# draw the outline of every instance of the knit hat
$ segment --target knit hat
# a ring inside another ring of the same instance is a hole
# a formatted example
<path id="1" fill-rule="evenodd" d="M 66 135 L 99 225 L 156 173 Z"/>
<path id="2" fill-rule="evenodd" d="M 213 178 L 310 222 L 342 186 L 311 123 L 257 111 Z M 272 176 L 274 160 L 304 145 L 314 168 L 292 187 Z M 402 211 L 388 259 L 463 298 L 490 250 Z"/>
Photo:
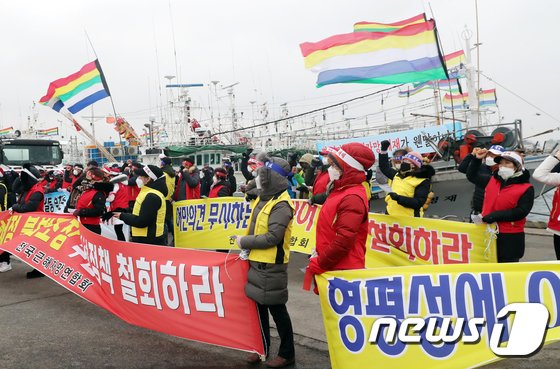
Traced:
<path id="1" fill-rule="evenodd" d="M 329 154 L 329 158 L 334 161 L 336 165 L 344 171 L 345 169 L 349 167 L 364 173 L 375 164 L 375 156 L 372 150 L 363 144 L 354 142 L 342 145 L 338 150 L 332 150 Z"/>
<path id="2" fill-rule="evenodd" d="M 148 177 L 155 181 L 156 180 L 164 175 L 164 173 L 161 168 L 158 167 L 153 165 L 146 165 L 135 171 L 135 174 L 139 176 Z"/>
<path id="3" fill-rule="evenodd" d="M 171 158 L 167 157 L 163 157 L 162 159 L 161 157 L 161 162 L 165 165 L 171 165 L 172 161 Z"/>
<path id="4" fill-rule="evenodd" d="M 504 159 L 509 161 L 513 163 L 516 166 L 517 170 L 522 170 L 524 169 L 523 165 L 523 161 L 520 155 L 513 151 L 505 151 L 500 155 L 502 156 L 498 156 L 493 160 L 497 163 L 499 163 Z"/>
<path id="5" fill-rule="evenodd" d="M 403 156 L 402 160 L 403 162 L 407 162 L 412 165 L 413 165 L 418 168 L 420 168 L 421 167 L 423 163 L 423 159 L 421 154 L 417 152 L 411 151 Z"/>

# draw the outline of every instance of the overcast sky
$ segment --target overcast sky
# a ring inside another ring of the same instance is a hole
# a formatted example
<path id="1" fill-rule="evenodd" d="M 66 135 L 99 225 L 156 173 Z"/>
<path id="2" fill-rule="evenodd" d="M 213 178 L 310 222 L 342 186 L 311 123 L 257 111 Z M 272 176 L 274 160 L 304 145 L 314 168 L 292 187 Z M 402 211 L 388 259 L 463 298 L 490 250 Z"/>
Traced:
<path id="1" fill-rule="evenodd" d="M 382 85 L 332 85 L 317 89 L 315 85 L 316 76 L 305 69 L 298 45 L 305 41 L 317 41 L 332 35 L 351 32 L 353 23 L 360 21 L 392 22 L 424 12 L 431 13 L 427 1 L 413 0 L 370 1 L 298 0 L 274 1 L 240 0 L 171 1 L 165 0 L 99 0 L 95 1 L 65 0 L 48 1 L 30 0 L 0 0 L 0 42 L 2 53 L 0 60 L 0 127 L 26 128 L 33 101 L 38 101 L 46 92 L 49 82 L 75 72 L 94 57 L 85 37 L 85 29 L 93 42 L 106 76 L 118 113 L 124 116 L 140 131 L 151 114 L 158 115 L 159 85 L 165 83 L 164 75 L 178 75 L 181 83 L 205 83 L 218 79 L 222 85 L 240 82 L 236 89 L 238 110 L 250 114 L 250 101 L 267 102 L 274 107 L 286 101 L 294 113 L 386 87 Z M 479 2 L 480 39 L 482 43 L 480 59 L 483 72 L 556 118 L 560 118 L 560 106 L 556 92 L 560 85 L 560 33 L 557 27 L 560 3 L 552 0 L 517 1 L 493 0 Z M 446 53 L 463 48 L 461 33 L 465 26 L 475 30 L 475 1 L 431 0 L 431 4 Z M 525 136 L 560 126 L 559 122 L 532 107 L 498 86 L 483 80 L 482 88 L 497 88 L 501 116 L 507 120 L 524 119 Z M 48 108 L 38 105 L 39 122 L 44 129 L 56 126 L 62 117 Z M 207 87 L 192 91 L 194 99 L 207 107 L 210 94 Z M 111 114 L 111 103 L 106 99 L 94 105 L 96 115 Z M 97 123 L 97 135 L 102 138 L 117 137 L 103 121 Z M 178 71 L 175 66 L 172 25 L 174 29 Z M 83 122 L 82 115 L 92 114 L 88 107 L 76 116 Z"/>

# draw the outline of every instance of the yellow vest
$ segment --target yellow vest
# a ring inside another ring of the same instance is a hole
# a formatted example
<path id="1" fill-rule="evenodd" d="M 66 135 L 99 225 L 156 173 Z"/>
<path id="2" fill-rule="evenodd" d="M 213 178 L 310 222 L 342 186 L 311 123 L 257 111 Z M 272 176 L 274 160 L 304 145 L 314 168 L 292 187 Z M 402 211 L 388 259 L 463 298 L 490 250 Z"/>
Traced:
<path id="1" fill-rule="evenodd" d="M 274 206 L 280 202 L 286 201 L 294 211 L 295 208 L 287 191 L 284 191 L 278 198 L 269 200 L 260 211 L 256 219 L 254 230 L 254 235 L 260 235 L 268 233 L 268 222 L 270 213 Z M 258 262 L 269 263 L 276 264 L 277 249 L 277 245 L 272 245 L 268 248 L 264 249 L 251 249 L 248 260 Z M 283 240 L 283 249 L 284 253 L 283 262 L 285 264 L 289 262 L 290 245 L 290 241 L 292 229 L 292 219 L 288 225 Z M 260 200 L 260 196 L 253 205 L 253 209 L 256 209 Z M 253 217 L 253 212 L 252 212 L 248 223 L 251 224 Z M 249 228 L 246 233 L 249 234 Z"/>
<path id="2" fill-rule="evenodd" d="M 165 198 L 166 200 L 171 201 L 175 190 L 175 178 L 170 176 L 168 173 L 164 172 L 165 179 L 168 192 L 166 197 Z"/>
<path id="3" fill-rule="evenodd" d="M 141 206 L 143 202 L 148 194 L 154 194 L 158 196 L 161 201 L 161 205 L 159 209 L 153 209 L 157 212 L 155 237 L 159 237 L 163 235 L 164 231 L 164 224 L 165 220 L 166 208 L 165 199 L 162 193 L 152 188 L 143 185 L 136 199 L 132 214 L 138 216 L 140 213 Z M 131 227 L 131 232 L 133 237 L 148 237 L 148 227 L 143 228 Z"/>
<path id="4" fill-rule="evenodd" d="M 371 200 L 371 183 L 367 181 L 363 181 L 362 184 L 366 191 L 367 201 Z"/>
<path id="5" fill-rule="evenodd" d="M 402 178 L 397 175 L 395 175 L 392 181 L 391 188 L 392 186 L 392 191 L 402 196 L 409 197 L 414 197 L 414 193 L 417 186 L 427 179 L 425 178 L 418 178 L 413 176 L 409 176 Z M 384 198 L 387 204 L 387 214 L 394 216 L 402 215 L 415 217 L 414 209 L 404 207 L 400 205 L 388 195 Z M 420 208 L 419 213 L 421 218 L 423 216 L 423 208 Z"/>
<path id="6" fill-rule="evenodd" d="M 4 187 L 5 191 L 5 194 L 3 199 L 0 199 L 3 203 L 3 209 L 6 210 L 7 210 L 7 199 L 8 191 L 6 185 L 4 183 L 0 183 L 0 186 Z M 38 210 L 41 211 L 43 210 Z"/>

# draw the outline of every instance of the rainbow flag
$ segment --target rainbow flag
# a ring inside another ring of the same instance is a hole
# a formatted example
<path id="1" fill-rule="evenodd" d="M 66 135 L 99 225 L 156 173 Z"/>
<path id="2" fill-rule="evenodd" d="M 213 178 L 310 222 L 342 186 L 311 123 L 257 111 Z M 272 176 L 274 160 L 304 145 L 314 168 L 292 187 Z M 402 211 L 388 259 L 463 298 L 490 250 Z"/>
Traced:
<path id="1" fill-rule="evenodd" d="M 467 109 L 469 108 L 468 99 L 468 93 L 460 94 L 447 94 L 447 92 L 444 96 L 443 101 L 443 105 L 445 109 Z"/>
<path id="2" fill-rule="evenodd" d="M 399 92 L 398 96 L 402 98 L 409 97 L 427 89 L 433 89 L 433 85 L 429 82 L 422 82 L 424 83 L 413 84 L 412 88 L 408 88 L 407 90 L 399 91 Z"/>
<path id="3" fill-rule="evenodd" d="M 6 128 L 0 129 L 0 135 L 5 135 L 11 133 L 12 130 L 13 132 L 13 127 L 10 127 Z"/>
<path id="4" fill-rule="evenodd" d="M 55 111 L 59 111 L 64 105 L 73 114 L 78 112 L 88 106 L 103 98 L 110 96 L 109 90 L 100 65 L 98 59 L 85 65 L 77 72 L 67 77 L 59 79 L 50 83 L 47 94 L 41 98 L 39 102 L 54 109 Z"/>
<path id="5" fill-rule="evenodd" d="M 391 32 L 355 32 L 347 34 L 336 35 L 315 43 L 306 42 L 299 45 L 304 59 L 306 68 L 318 73 L 317 87 L 339 83 L 356 83 L 395 84 L 411 82 L 422 82 L 441 79 L 447 79 L 447 74 L 435 35 L 435 23 L 432 19 L 423 23 L 413 24 Z"/>
<path id="6" fill-rule="evenodd" d="M 425 16 L 426 15 L 422 13 L 414 17 L 404 20 L 392 23 L 365 22 L 358 22 L 354 24 L 354 32 L 391 32 L 403 28 L 412 24 L 416 24 L 426 22 Z"/>
<path id="7" fill-rule="evenodd" d="M 445 55 L 444 58 L 448 71 L 451 70 L 456 70 L 460 68 L 461 64 L 464 64 L 465 60 L 465 55 L 463 50 L 461 50 Z"/>
<path id="8" fill-rule="evenodd" d="M 495 106 L 497 105 L 497 101 L 496 90 L 494 89 L 489 89 L 487 90 L 481 90 L 479 93 L 479 105 L 480 107 L 489 106 Z"/>
<path id="9" fill-rule="evenodd" d="M 58 127 L 53 127 L 55 128 L 44 129 L 38 130 L 37 133 L 38 135 L 43 136 L 49 136 L 58 135 Z"/>

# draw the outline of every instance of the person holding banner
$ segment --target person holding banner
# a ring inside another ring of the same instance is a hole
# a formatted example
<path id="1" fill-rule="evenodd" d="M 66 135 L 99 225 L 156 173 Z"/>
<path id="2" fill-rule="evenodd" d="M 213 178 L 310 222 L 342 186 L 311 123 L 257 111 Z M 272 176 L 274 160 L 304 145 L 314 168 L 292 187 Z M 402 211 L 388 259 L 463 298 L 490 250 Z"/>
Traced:
<path id="1" fill-rule="evenodd" d="M 524 228 L 526 217 L 532 209 L 534 198 L 534 189 L 530 182 L 530 173 L 524 169 L 522 159 L 518 154 L 512 151 L 507 151 L 493 160 L 499 164 L 499 168 L 493 175 L 486 186 L 482 212 L 482 221 L 486 223 L 497 223 L 498 227 L 497 244 L 497 254 L 498 262 L 518 262 L 523 257 L 525 248 L 525 239 Z"/>
<path id="2" fill-rule="evenodd" d="M 424 211 L 424 206 L 430 201 L 431 183 L 431 179 L 435 174 L 435 169 L 430 165 L 424 164 L 421 154 L 412 151 L 407 153 L 402 157 L 402 161 L 398 170 L 390 167 L 387 151 L 390 145 L 388 140 L 381 141 L 381 150 L 379 156 L 379 166 L 382 172 L 391 181 L 391 186 L 392 192 L 388 193 L 385 199 L 387 206 L 387 214 L 395 216 L 401 215 L 406 216 L 423 217 Z"/>
<path id="3" fill-rule="evenodd" d="M 213 183 L 211 187 L 210 192 L 208 198 L 226 197 L 231 196 L 232 194 L 230 186 L 230 182 L 228 180 L 228 175 L 225 169 L 221 168 L 216 168 L 214 172 L 214 178 Z"/>
<path id="4" fill-rule="evenodd" d="M 160 166 L 164 174 L 167 188 L 166 203 L 165 233 L 165 238 L 167 242 L 169 232 L 173 238 L 173 234 L 174 235 L 172 199 L 175 186 L 176 178 L 176 173 L 172 166 L 171 158 L 165 156 L 161 158 Z M 170 245 L 173 245 L 173 241 L 171 241 Z"/>
<path id="5" fill-rule="evenodd" d="M 101 228 L 100 223 L 101 217 L 105 211 L 105 205 L 107 196 L 112 191 L 113 186 L 108 180 L 103 170 L 97 167 L 92 167 L 86 171 L 85 179 L 81 185 L 83 191 L 77 201 L 73 215 L 79 217 L 80 223 L 86 228 L 94 233 L 101 234 Z"/>
<path id="6" fill-rule="evenodd" d="M 165 246 L 166 242 L 164 234 L 164 229 L 166 209 L 165 197 L 167 194 L 167 188 L 164 175 L 162 170 L 156 166 L 151 165 L 147 165 L 136 171 L 137 179 L 137 185 L 141 189 L 136 199 L 132 214 L 118 212 L 114 212 L 113 216 L 131 226 L 131 242 Z"/>
<path id="7" fill-rule="evenodd" d="M 111 219 L 114 212 L 124 212 L 128 211 L 129 202 L 128 191 L 127 187 L 125 183 L 128 181 L 128 177 L 124 174 L 118 174 L 109 180 L 113 187 L 107 198 L 107 202 L 109 203 L 109 211 L 102 215 L 102 220 L 107 221 Z M 123 222 L 119 220 L 113 220 L 113 227 L 118 240 L 123 241 L 127 241 L 123 230 Z"/>
<path id="8" fill-rule="evenodd" d="M 290 241 L 294 211 L 294 207 L 287 191 L 288 185 L 287 177 L 290 173 L 290 164 L 280 157 L 264 158 L 265 154 L 258 155 L 265 164 L 257 170 L 256 184 L 261 191 L 253 207 L 249 221 L 249 226 L 246 236 L 234 236 L 237 246 L 243 250 L 250 250 L 248 257 L 250 267 L 248 274 L 248 280 L 245 289 L 246 295 L 257 303 L 263 335 L 265 350 L 268 356 L 270 345 L 269 311 L 275 321 L 281 341 L 277 357 L 266 362 L 267 366 L 273 368 L 281 368 L 295 363 L 295 353 L 293 333 L 291 319 L 286 307 L 288 299 L 288 266 L 290 251 Z M 248 363 L 255 364 L 261 361 L 259 355 L 251 354 L 247 359 Z"/>
<path id="9" fill-rule="evenodd" d="M 368 218 L 369 202 L 366 189 L 363 184 L 366 179 L 366 171 L 374 165 L 375 157 L 371 149 L 360 143 L 349 143 L 343 145 L 336 151 L 330 152 L 328 156 L 330 165 L 329 174 L 333 187 L 319 213 L 316 230 L 316 256 L 311 256 L 307 270 L 307 282 L 314 274 L 321 274 L 326 271 L 333 270 L 360 269 L 365 268 L 366 239 L 368 234 Z"/>
<path id="10" fill-rule="evenodd" d="M 14 182 L 14 192 L 21 194 L 17 202 L 12 207 L 12 212 L 22 213 L 43 211 L 44 205 L 44 188 L 41 183 L 40 171 L 28 163 L 23 165 L 23 167 L 19 179 Z M 27 279 L 30 279 L 44 277 L 44 274 L 35 269 L 34 269 L 26 274 Z M 10 264 L 9 257 L 7 263 Z"/>
<path id="11" fill-rule="evenodd" d="M 547 230 L 553 233 L 553 238 L 555 253 L 558 261 L 560 258 L 560 173 L 554 171 L 560 164 L 560 150 L 555 153 L 555 154 L 548 157 L 536 168 L 533 174 L 534 179 L 547 185 L 557 187 L 553 199 L 552 210 L 549 219 Z"/>

